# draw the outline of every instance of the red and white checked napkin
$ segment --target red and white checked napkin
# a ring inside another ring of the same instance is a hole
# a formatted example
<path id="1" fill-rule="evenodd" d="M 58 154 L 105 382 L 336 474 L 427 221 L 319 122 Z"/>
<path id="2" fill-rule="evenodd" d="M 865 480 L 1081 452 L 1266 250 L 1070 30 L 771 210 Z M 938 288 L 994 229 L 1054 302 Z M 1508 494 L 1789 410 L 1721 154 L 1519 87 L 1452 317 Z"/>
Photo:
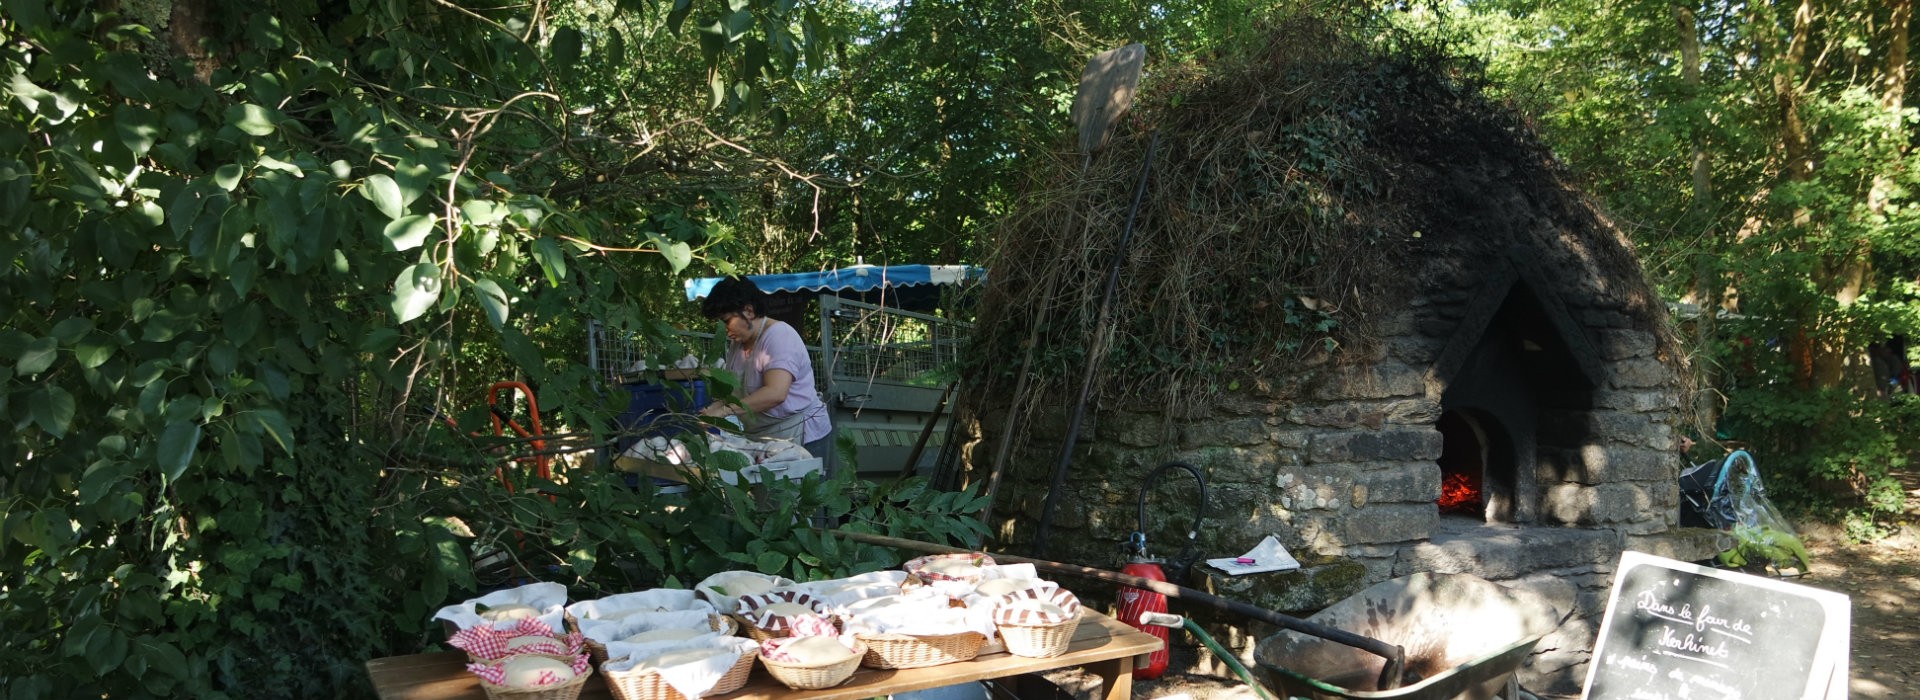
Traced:
<path id="1" fill-rule="evenodd" d="M 586 672 L 592 663 L 586 655 L 578 655 L 570 665 L 574 675 L 564 679 L 551 671 L 542 671 L 534 683 L 535 687 L 565 682 Z M 467 665 L 468 670 L 487 682 L 496 685 L 505 685 L 505 664 L 497 661 L 486 663 L 471 663 Z"/>
<path id="2" fill-rule="evenodd" d="M 493 661 L 512 655 L 532 653 L 559 656 L 579 654 L 585 640 L 577 633 L 556 637 L 551 627 L 539 619 L 525 618 L 506 628 L 470 627 L 459 631 L 448 641 L 451 645 L 483 660 Z M 523 636 L 554 637 L 553 641 L 536 643 L 509 650 L 507 645 L 510 640 Z"/>

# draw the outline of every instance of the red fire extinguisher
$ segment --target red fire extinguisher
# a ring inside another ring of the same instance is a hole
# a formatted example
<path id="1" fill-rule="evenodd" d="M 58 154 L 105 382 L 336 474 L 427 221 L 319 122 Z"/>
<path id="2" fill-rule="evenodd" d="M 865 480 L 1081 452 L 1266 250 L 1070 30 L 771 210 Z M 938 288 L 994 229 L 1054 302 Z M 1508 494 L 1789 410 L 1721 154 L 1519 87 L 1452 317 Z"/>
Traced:
<path id="1" fill-rule="evenodd" d="M 1163 465 L 1149 474 L 1140 491 L 1138 505 L 1139 529 L 1132 533 L 1127 548 L 1131 560 L 1122 569 L 1122 573 L 1159 581 L 1168 581 L 1158 559 L 1148 557 L 1146 547 L 1146 492 L 1167 469 L 1182 468 L 1194 477 L 1198 485 L 1198 507 L 1195 513 L 1183 558 L 1190 562 L 1195 549 L 1200 520 L 1204 515 L 1207 499 L 1204 479 L 1197 469 L 1189 465 L 1175 462 Z M 1133 678 L 1141 680 L 1154 680 L 1164 674 L 1170 661 L 1169 628 L 1142 622 L 1147 614 L 1167 612 L 1167 599 L 1164 594 L 1132 587 L 1122 587 L 1118 594 L 1119 618 L 1122 622 L 1161 639 L 1163 643 L 1161 649 L 1150 654 L 1146 664 L 1135 668 Z"/>
<path id="2" fill-rule="evenodd" d="M 1146 663 L 1133 669 L 1133 678 L 1141 680 L 1155 680 L 1165 672 L 1170 660 L 1170 629 L 1164 626 L 1144 624 L 1143 616 L 1152 613 L 1166 613 L 1167 601 L 1165 594 L 1132 587 L 1122 587 L 1118 594 L 1119 620 L 1161 640 L 1161 647 L 1149 655 Z M 1134 532 L 1133 536 L 1138 555 L 1121 569 L 1123 573 L 1159 581 L 1167 581 L 1164 572 L 1158 561 L 1144 557 L 1144 532 Z"/>

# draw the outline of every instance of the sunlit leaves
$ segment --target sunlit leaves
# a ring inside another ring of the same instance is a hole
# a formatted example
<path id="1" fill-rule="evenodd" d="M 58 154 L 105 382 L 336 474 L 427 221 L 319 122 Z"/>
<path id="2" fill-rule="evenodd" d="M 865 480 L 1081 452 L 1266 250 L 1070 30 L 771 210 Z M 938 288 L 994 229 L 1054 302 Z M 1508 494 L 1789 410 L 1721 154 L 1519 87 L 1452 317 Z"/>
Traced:
<path id="1" fill-rule="evenodd" d="M 376 208 L 390 219 L 401 219 L 405 214 L 405 204 L 400 187 L 391 176 L 384 174 L 375 174 L 367 177 L 360 190 L 361 194 L 374 204 Z"/>
<path id="2" fill-rule="evenodd" d="M 508 296 L 498 283 L 493 280 L 484 278 L 475 281 L 473 285 L 477 297 L 485 312 L 490 323 L 497 327 L 504 325 L 507 320 L 509 312 L 509 300 Z"/>
<path id="3" fill-rule="evenodd" d="M 416 319 L 428 311 L 440 297 L 442 285 L 442 274 L 438 265 L 431 262 L 423 262 L 404 269 L 395 280 L 391 309 L 401 323 Z"/>
<path id="4" fill-rule="evenodd" d="M 402 217 L 389 222 L 383 229 L 383 234 L 392 246 L 393 251 L 405 251 L 414 249 L 422 245 L 435 229 L 438 219 L 436 214 L 420 214 Z"/>
<path id="5" fill-rule="evenodd" d="M 226 117 L 228 122 L 245 133 L 255 136 L 270 136 L 277 130 L 275 113 L 267 108 L 253 104 L 237 104 L 227 108 Z"/>
<path id="6" fill-rule="evenodd" d="M 533 254 L 535 259 L 542 269 L 550 285 L 557 287 L 567 275 L 567 264 L 566 257 L 555 240 L 551 238 L 543 237 L 534 241 Z"/>

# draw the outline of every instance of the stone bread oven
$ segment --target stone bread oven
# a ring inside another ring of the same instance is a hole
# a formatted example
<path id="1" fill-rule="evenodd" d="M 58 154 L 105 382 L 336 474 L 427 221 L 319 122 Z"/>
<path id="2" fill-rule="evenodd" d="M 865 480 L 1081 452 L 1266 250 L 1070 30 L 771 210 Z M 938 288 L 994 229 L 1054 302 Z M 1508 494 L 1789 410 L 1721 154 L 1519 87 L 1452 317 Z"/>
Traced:
<path id="1" fill-rule="evenodd" d="M 1046 558 L 1112 568 L 1119 543 L 1137 528 L 1135 505 L 1144 474 L 1171 460 L 1193 464 L 1206 474 L 1212 498 L 1197 543 L 1201 556 L 1233 556 L 1273 533 L 1308 566 L 1300 572 L 1234 578 L 1195 571 L 1194 584 L 1269 609 L 1304 615 L 1374 582 L 1417 572 L 1467 573 L 1544 593 L 1571 617 L 1538 646 L 1521 679 L 1532 691 L 1577 692 L 1597 629 L 1613 564 L 1627 547 L 1690 560 L 1712 556 L 1695 538 L 1679 536 L 1676 435 L 1684 367 L 1671 342 L 1663 306 L 1640 272 L 1630 244 L 1515 120 L 1439 78 L 1403 76 L 1369 102 L 1377 113 L 1354 117 L 1354 162 L 1372 165 L 1366 190 L 1385 194 L 1346 200 L 1333 244 L 1300 244 L 1324 263 L 1341 255 L 1378 255 L 1337 280 L 1299 283 L 1337 308 L 1322 314 L 1355 329 L 1248 372 L 1225 369 L 1204 402 L 1122 400 L 1121 369 L 1098 389 L 1080 430 L 1049 534 Z M 965 481 L 991 482 L 995 463 L 1005 463 L 996 493 L 994 546 L 1015 552 L 1031 547 L 1072 409 L 1070 381 L 1037 390 L 1002 381 L 980 383 L 962 401 L 975 436 L 965 449 Z M 1232 255 L 1198 266 L 1182 259 L 1181 240 L 1231 248 L 1235 236 L 1254 237 L 1253 250 L 1291 240 L 1290 218 L 1238 219 L 1205 237 L 1193 232 L 1208 220 L 1193 207 L 1218 156 L 1195 145 L 1179 146 L 1175 129 L 1153 187 L 1190 189 L 1142 208 L 1140 237 L 1167 247 L 1133 255 L 1126 270 L 1137 286 L 1114 303 L 1120 334 L 1146 335 L 1170 285 L 1191 285 L 1196 273 L 1217 277 L 1312 274 L 1315 269 L 1240 272 Z M 1081 256 L 1089 267 L 1061 279 L 1096 281 L 1103 259 L 1074 250 L 1056 234 L 1019 227 L 1030 215 L 1003 231 L 1001 266 L 992 268 L 982 327 L 1034 318 L 1007 347 L 1045 345 L 1044 329 L 1059 328 L 1061 284 L 1014 262 Z M 1354 99 L 1380 71 L 1347 47 L 1264 58 L 1245 76 L 1222 77 L 1234 99 L 1250 85 L 1279 84 L 1305 73 L 1342 86 L 1341 99 Z M 1224 130 L 1180 112 L 1150 112 L 1167 124 L 1206 123 L 1205 134 L 1274 131 L 1253 144 L 1283 144 L 1310 112 L 1292 113 L 1268 103 L 1244 108 L 1188 95 L 1182 103 L 1214 106 L 1222 115 L 1270 114 Z M 1174 554 L 1187 530 L 1191 490 L 1172 482 L 1151 489 L 1147 534 L 1157 554 Z M 1188 323 L 1199 328 L 1260 321 L 1259 314 L 1297 313 L 1296 299 L 1227 294 L 1229 308 Z M 1247 653 L 1262 631 L 1215 619 L 1216 633 Z M 1176 356 L 1166 372 L 1186 377 L 1206 356 Z"/>

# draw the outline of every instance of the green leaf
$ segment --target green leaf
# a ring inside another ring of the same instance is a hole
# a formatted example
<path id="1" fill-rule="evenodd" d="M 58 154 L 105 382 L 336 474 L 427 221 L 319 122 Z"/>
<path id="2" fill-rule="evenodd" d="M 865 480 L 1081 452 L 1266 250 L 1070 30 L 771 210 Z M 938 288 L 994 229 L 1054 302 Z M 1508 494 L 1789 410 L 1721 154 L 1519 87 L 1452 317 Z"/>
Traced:
<path id="1" fill-rule="evenodd" d="M 227 121 L 246 133 L 255 136 L 268 136 L 276 131 L 275 120 L 276 114 L 271 110 L 258 105 L 242 103 L 229 107 L 226 112 Z"/>
<path id="2" fill-rule="evenodd" d="M 50 336 L 36 338 L 27 343 L 25 350 L 19 357 L 15 365 L 16 373 L 22 375 L 36 375 L 48 369 L 58 357 L 58 341 Z"/>
<path id="3" fill-rule="evenodd" d="M 294 435 L 285 417 L 280 411 L 272 409 L 257 409 L 250 412 L 250 417 L 257 423 L 259 428 L 270 437 L 290 456 L 295 455 L 294 444 Z"/>
<path id="4" fill-rule="evenodd" d="M 123 145 L 136 157 L 145 156 L 151 149 L 161 131 L 156 115 L 150 110 L 129 105 L 121 105 L 115 108 L 113 117 L 115 130 Z"/>
<path id="5" fill-rule="evenodd" d="M 377 208 L 390 219 L 401 219 L 405 214 L 405 205 L 400 187 L 391 176 L 383 174 L 376 174 L 368 176 L 360 190 L 361 194 L 374 203 Z"/>
<path id="6" fill-rule="evenodd" d="M 99 367 L 109 359 L 118 348 L 118 344 L 109 336 L 101 334 L 91 334 L 76 343 L 74 350 L 75 358 L 83 368 L 90 369 Z"/>
<path id="7" fill-rule="evenodd" d="M 509 211 L 507 207 L 489 200 L 479 199 L 469 199 L 461 203 L 461 212 L 469 224 L 478 227 L 490 226 L 504 219 Z"/>
<path id="8" fill-rule="evenodd" d="M 30 412 L 34 423 L 56 438 L 64 437 L 68 430 L 76 413 L 76 400 L 69 392 L 57 385 L 46 385 L 32 401 Z"/>
<path id="9" fill-rule="evenodd" d="M 437 215 L 432 213 L 407 216 L 392 220 L 384 227 L 383 232 L 395 251 L 407 251 L 421 246 L 432 233 L 438 221 Z"/>
<path id="10" fill-rule="evenodd" d="M 580 58 L 582 51 L 582 35 L 577 29 L 570 27 L 562 27 L 556 31 L 550 45 L 552 62 L 555 66 L 563 68 L 571 67 Z"/>
<path id="11" fill-rule="evenodd" d="M 590 549 L 584 548 L 575 548 L 569 552 L 568 561 L 575 574 L 583 577 L 588 575 L 597 563 L 597 559 L 594 552 Z"/>
<path id="12" fill-rule="evenodd" d="M 684 22 L 691 12 L 691 0 L 674 0 L 673 5 L 667 16 L 667 28 L 670 33 L 680 34 Z"/>
<path id="13" fill-rule="evenodd" d="M 494 280 L 482 278 L 474 282 L 474 290 L 481 304 L 485 310 L 489 321 L 497 328 L 505 324 L 509 314 L 509 298 L 505 291 Z"/>
<path id="14" fill-rule="evenodd" d="M 561 280 L 567 277 L 567 264 L 566 257 L 555 240 L 548 237 L 544 237 L 535 241 L 533 248 L 533 255 L 544 271 L 551 286 L 558 287 Z"/>
<path id="15" fill-rule="evenodd" d="M 400 273 L 394 284 L 394 297 L 390 306 L 401 324 L 410 321 L 427 312 L 439 298 L 442 286 L 441 271 L 437 264 L 430 262 L 423 262 L 407 268 Z"/>
<path id="16" fill-rule="evenodd" d="M 664 247 L 662 254 L 667 260 L 675 273 L 682 271 L 689 265 L 692 259 L 691 247 L 687 243 L 681 242 L 676 242 Z"/>
<path id="17" fill-rule="evenodd" d="M 727 0 L 727 4 L 730 11 L 738 13 L 746 10 L 751 5 L 751 0 Z"/>
<path id="18" fill-rule="evenodd" d="M 94 328 L 92 321 L 84 317 L 75 316 L 64 319 L 55 325 L 51 331 L 51 335 L 63 344 L 72 345 Z"/>
<path id="19" fill-rule="evenodd" d="M 229 163 L 218 167 L 214 174 L 215 183 L 223 190 L 230 192 L 236 188 L 244 171 L 241 165 Z"/>
<path id="20" fill-rule="evenodd" d="M 156 458 L 159 466 L 169 482 L 177 481 L 184 472 L 195 455 L 202 432 L 202 426 L 190 420 L 178 420 L 168 424 L 161 434 L 157 445 Z"/>
<path id="21" fill-rule="evenodd" d="M 777 574 L 782 571 L 790 558 L 784 553 L 769 551 L 759 555 L 755 563 L 758 571 L 765 573 L 772 573 Z"/>
<path id="22" fill-rule="evenodd" d="M 755 23 L 752 13 L 743 9 L 738 9 L 725 19 L 724 23 L 727 41 L 731 43 L 740 41 L 753 27 Z"/>

